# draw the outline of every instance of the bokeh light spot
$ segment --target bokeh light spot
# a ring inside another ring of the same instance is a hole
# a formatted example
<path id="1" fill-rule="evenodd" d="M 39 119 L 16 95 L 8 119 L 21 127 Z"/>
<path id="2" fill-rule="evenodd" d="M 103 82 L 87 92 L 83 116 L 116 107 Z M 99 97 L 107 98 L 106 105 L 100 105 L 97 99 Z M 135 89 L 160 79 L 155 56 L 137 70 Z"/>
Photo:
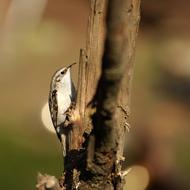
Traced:
<path id="1" fill-rule="evenodd" d="M 54 127 L 52 122 L 50 114 L 49 109 L 48 103 L 47 103 L 42 107 L 41 114 L 41 119 L 44 126 L 47 130 L 53 133 L 55 133 Z"/>
<path id="2" fill-rule="evenodd" d="M 148 170 L 144 166 L 136 165 L 134 167 L 133 165 L 131 170 L 126 177 L 126 183 L 124 187 L 124 190 L 145 190 L 148 185 L 149 181 L 149 174 Z"/>

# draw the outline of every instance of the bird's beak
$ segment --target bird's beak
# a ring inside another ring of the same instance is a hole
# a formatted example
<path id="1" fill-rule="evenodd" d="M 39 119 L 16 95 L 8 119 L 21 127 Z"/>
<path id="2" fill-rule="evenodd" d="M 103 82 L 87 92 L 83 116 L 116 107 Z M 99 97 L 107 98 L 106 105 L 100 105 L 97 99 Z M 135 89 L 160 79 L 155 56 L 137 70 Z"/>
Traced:
<path id="1" fill-rule="evenodd" d="M 76 64 L 76 63 L 77 62 L 73 63 L 66 68 L 68 69 L 72 67 L 72 66 Z"/>

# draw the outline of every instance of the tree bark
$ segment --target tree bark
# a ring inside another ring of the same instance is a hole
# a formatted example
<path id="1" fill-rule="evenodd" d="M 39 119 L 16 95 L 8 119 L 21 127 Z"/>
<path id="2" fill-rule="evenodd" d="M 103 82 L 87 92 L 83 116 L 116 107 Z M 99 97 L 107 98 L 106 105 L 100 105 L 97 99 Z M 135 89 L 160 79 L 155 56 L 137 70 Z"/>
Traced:
<path id="1" fill-rule="evenodd" d="M 65 167 L 64 178 L 61 183 L 63 188 L 67 189 L 94 190 L 113 190 L 111 189 L 119 190 L 123 188 L 126 171 L 122 171 L 121 162 L 123 159 L 123 150 L 126 127 L 128 124 L 128 119 L 130 103 L 130 89 L 133 70 L 133 63 L 136 37 L 138 33 L 140 0 L 91 0 L 91 8 L 89 20 L 87 41 L 85 49 L 81 50 L 80 54 L 79 67 L 78 88 L 77 99 L 75 108 L 71 111 L 70 128 L 68 135 L 69 139 L 68 144 L 67 156 L 64 163 Z"/>

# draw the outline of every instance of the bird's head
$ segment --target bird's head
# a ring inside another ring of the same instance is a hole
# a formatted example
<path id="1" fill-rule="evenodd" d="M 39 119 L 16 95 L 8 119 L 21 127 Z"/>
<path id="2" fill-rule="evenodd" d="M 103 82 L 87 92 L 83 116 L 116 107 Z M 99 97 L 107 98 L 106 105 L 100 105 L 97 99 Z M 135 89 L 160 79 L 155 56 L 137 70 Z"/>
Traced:
<path id="1" fill-rule="evenodd" d="M 70 79 L 71 81 L 70 72 L 70 68 L 75 64 L 77 63 L 74 63 L 72 64 L 67 67 L 62 68 L 57 71 L 53 76 L 52 82 L 54 83 L 52 84 L 59 84 L 64 83 L 68 81 L 68 83 Z"/>

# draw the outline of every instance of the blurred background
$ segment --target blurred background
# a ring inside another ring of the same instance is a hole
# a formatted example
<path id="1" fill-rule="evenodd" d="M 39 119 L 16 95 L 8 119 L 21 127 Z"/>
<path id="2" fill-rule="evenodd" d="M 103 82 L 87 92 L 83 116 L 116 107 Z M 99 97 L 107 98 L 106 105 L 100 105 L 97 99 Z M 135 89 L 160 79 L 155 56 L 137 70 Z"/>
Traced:
<path id="1" fill-rule="evenodd" d="M 85 46 L 85 40 L 89 9 L 89 0 L 52 1 L 48 0 L 22 0 L 18 1 L 8 0 L 0 0 L 0 121 L 0 175 L 1 189 L 30 190 L 35 189 L 36 178 L 37 172 L 47 173 L 53 175 L 60 176 L 62 169 L 62 160 L 60 147 L 55 135 L 47 130 L 44 126 L 50 125 L 45 105 L 47 101 L 51 76 L 57 69 L 78 61 L 79 49 Z M 190 25 L 189 14 L 190 1 L 184 0 L 179 1 L 175 0 L 143 0 L 141 6 L 141 21 L 137 44 L 132 96 L 131 130 L 126 139 L 126 166 L 132 168 L 127 178 L 126 190 L 190 190 L 189 178 L 190 174 L 190 140 L 189 136 L 190 132 Z M 75 83 L 76 79 L 77 67 L 74 66 L 72 70 Z"/>

